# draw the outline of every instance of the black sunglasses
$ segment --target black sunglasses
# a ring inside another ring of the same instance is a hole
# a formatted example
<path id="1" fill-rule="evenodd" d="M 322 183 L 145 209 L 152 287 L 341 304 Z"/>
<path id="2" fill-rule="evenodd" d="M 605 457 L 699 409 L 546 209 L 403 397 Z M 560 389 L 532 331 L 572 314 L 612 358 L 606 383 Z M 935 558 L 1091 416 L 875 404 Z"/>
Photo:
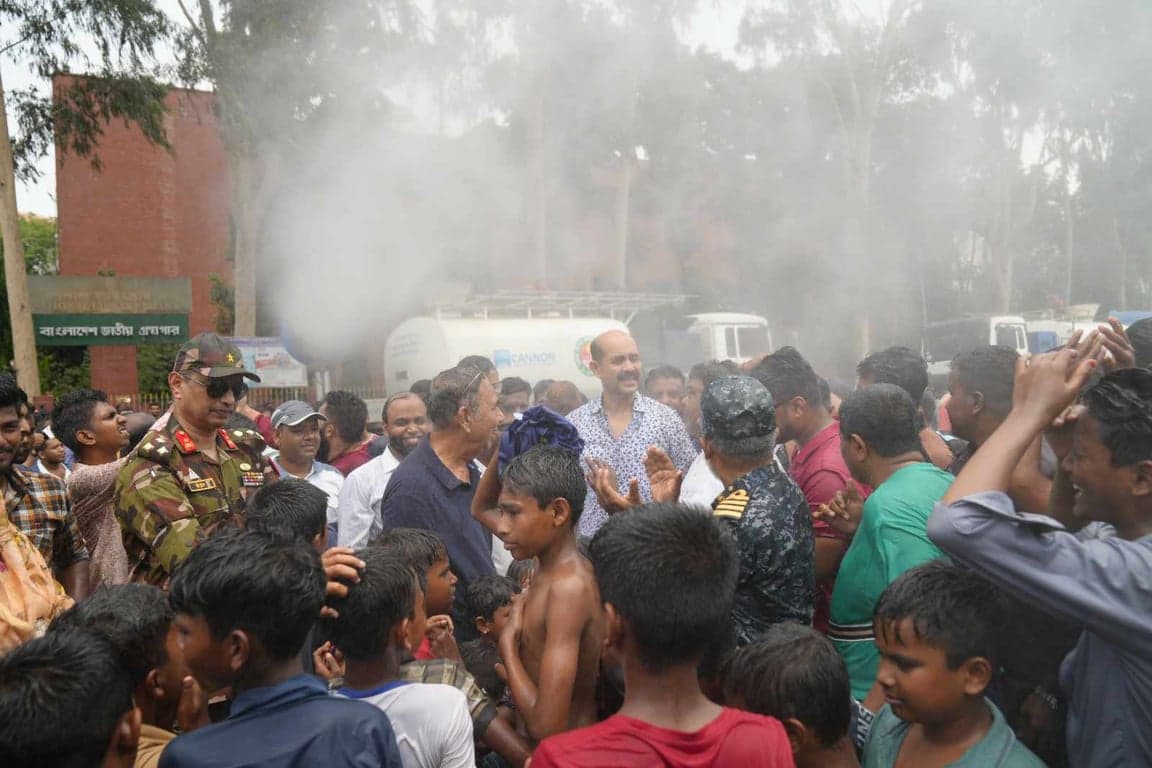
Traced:
<path id="1" fill-rule="evenodd" d="M 181 377 L 204 388 L 208 396 L 213 399 L 220 399 L 231 390 L 236 400 L 240 400 L 248 394 L 249 389 L 247 384 L 242 380 L 231 382 L 222 378 L 209 378 L 205 380 L 181 372 Z"/>

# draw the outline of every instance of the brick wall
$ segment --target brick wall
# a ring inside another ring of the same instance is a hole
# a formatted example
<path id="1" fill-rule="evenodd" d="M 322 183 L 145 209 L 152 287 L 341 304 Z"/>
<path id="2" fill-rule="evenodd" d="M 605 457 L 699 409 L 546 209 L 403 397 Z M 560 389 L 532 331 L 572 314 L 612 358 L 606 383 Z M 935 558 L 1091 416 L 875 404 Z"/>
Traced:
<path id="1" fill-rule="evenodd" d="M 193 301 L 189 330 L 194 334 L 212 328 L 215 313 L 209 299 L 209 273 L 218 273 L 231 283 L 232 267 L 229 258 L 229 181 L 227 161 L 215 124 L 214 94 L 173 88 L 167 99 L 166 131 L 172 151 L 152 146 L 138 130 L 116 120 L 106 126 L 96 148 L 103 170 L 95 170 L 87 159 L 57 152 L 57 195 L 61 275 L 91 276 L 108 269 L 121 276 L 190 277 Z M 92 347 L 92 386 L 111 392 L 137 392 L 136 353 L 133 347 Z M 62 74 L 54 79 L 54 93 L 58 95 L 73 79 Z"/>

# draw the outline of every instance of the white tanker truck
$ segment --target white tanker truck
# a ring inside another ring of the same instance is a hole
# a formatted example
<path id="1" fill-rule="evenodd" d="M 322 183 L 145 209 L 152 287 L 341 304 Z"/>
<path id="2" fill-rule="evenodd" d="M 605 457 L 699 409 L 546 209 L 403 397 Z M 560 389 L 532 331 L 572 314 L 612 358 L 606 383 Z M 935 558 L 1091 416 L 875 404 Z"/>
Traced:
<path id="1" fill-rule="evenodd" d="M 598 334 L 615 329 L 631 332 L 637 339 L 646 367 L 670 363 L 684 370 L 702 360 L 729 359 L 742 362 L 772 351 L 767 319 L 753 314 L 714 312 L 677 316 L 674 322 L 653 322 L 647 313 L 637 322 L 640 313 L 681 303 L 689 297 L 596 293 L 549 293 L 504 291 L 486 295 L 474 295 L 453 304 L 432 307 L 428 315 L 405 320 L 388 336 L 383 357 L 387 392 L 407 390 L 415 381 L 432 378 L 467 355 L 484 355 L 493 361 L 502 376 L 517 376 L 533 383 L 543 379 L 570 380 L 588 396 L 599 394 L 599 383 L 590 370 L 590 343 Z"/>

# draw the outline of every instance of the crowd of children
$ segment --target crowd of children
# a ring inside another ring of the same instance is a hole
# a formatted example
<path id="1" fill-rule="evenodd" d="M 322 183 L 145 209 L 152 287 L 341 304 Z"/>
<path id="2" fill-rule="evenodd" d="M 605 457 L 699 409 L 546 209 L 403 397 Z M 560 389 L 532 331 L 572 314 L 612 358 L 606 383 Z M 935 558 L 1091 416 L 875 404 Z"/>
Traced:
<path id="1" fill-rule="evenodd" d="M 730 482 L 715 511 L 676 502 L 683 473 L 672 468 L 672 498 L 615 511 L 590 539 L 577 536 L 590 485 L 579 449 L 552 439 L 509 456 L 494 446 L 474 489 L 471 514 L 515 559 L 508 572 L 474 577 L 461 590 L 446 540 L 431 529 L 387 526 L 359 549 L 329 546 L 329 495 L 306 480 L 287 477 L 249 496 L 241 525 L 223 525 L 191 550 L 164 587 L 134 583 L 101 586 L 0 658 L 0 766 L 280 767 L 305 766 L 485 767 L 710 766 L 830 768 L 1134 766 L 1152 764 L 1152 741 L 1145 728 L 1152 700 L 1152 379 L 1123 330 L 1112 324 L 1096 337 L 1026 361 L 1011 358 L 1010 402 L 949 475 L 929 460 L 946 442 L 926 426 L 914 399 L 876 363 L 833 417 L 829 390 L 800 385 L 799 403 L 778 397 L 806 364 L 792 349 L 763 365 L 763 383 L 719 377 L 703 386 L 705 440 L 715 438 L 708 397 L 723 399 L 750 439 L 766 422 L 799 444 L 766 457 L 785 483 L 785 465 L 826 429 L 838 432 L 845 483 L 812 509 L 814 523 L 828 532 L 822 546 L 809 541 L 809 603 L 830 612 L 830 624 L 781 617 L 749 636 L 733 627 L 750 557 L 772 555 L 742 535 L 741 485 Z M 1026 746 L 1005 678 L 1022 639 L 1014 601 L 1022 601 L 1079 629 L 1078 640 L 1059 670 L 1059 696 L 1038 685 L 1027 704 L 1067 725 L 1062 745 L 1041 759 Z M 1041 446 L 1057 456 L 1045 516 L 1017 509 L 1022 463 L 1040 462 Z M 5 571 L 37 565 L 5 522 L 0 538 Z M 0 579 L 0 624 L 22 621 L 9 595 L 25 581 Z M 979 380 L 954 377 L 952 396 L 983 408 Z M 788 514 L 813 502 L 799 484 L 786 495 Z M 119 442 L 122 425 L 111 410 L 105 443 Z M 737 449 L 708 442 L 709 458 Z M 87 456 L 97 440 L 77 444 Z"/>

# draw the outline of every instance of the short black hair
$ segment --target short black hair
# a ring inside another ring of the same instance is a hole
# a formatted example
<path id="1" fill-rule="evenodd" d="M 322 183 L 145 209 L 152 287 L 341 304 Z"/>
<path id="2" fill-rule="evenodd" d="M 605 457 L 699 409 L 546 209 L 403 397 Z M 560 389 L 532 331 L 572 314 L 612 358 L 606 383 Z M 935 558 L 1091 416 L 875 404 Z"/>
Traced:
<path id="1" fill-rule="evenodd" d="M 1091 416 L 1097 421 L 1099 438 L 1111 453 L 1111 465 L 1115 467 L 1127 466 L 1152 459 L 1152 372 L 1143 368 L 1132 368 L 1111 372 L 1083 392 L 1080 399 Z"/>
<path id="2" fill-rule="evenodd" d="M 910 348 L 902 346 L 892 346 L 865 357 L 857 366 L 857 376 L 870 378 L 874 384 L 893 384 L 904 390 L 910 397 L 914 403 L 919 403 L 928 384 L 927 362 L 921 355 Z"/>
<path id="3" fill-rule="evenodd" d="M 389 635 L 404 619 L 413 618 L 417 594 L 417 578 L 413 569 L 396 554 L 385 550 L 368 548 L 357 552 L 357 556 L 365 563 L 358 582 L 349 584 L 347 597 L 330 599 L 331 605 L 339 613 L 337 618 L 324 620 L 327 637 L 348 659 L 367 660 L 381 657 L 389 643 Z"/>
<path id="4" fill-rule="evenodd" d="M 710 384 L 717 379 L 731 375 L 735 372 L 728 366 L 724 362 L 714 360 L 695 364 L 691 368 L 687 380 L 699 380 L 705 388 Z"/>
<path id="5" fill-rule="evenodd" d="M 645 391 L 654 379 L 674 379 L 680 381 L 682 386 L 686 381 L 684 373 L 678 367 L 671 365 L 661 365 L 650 369 L 646 375 L 644 382 Z"/>
<path id="6" fill-rule="evenodd" d="M 828 639 L 810 627 L 791 622 L 783 622 L 770 627 L 759 640 L 738 650 L 730 657 L 726 671 L 725 698 L 742 698 L 745 710 L 782 720 L 794 718 L 813 731 L 823 746 L 831 747 L 847 735 L 851 718 L 851 690 L 849 677 L 844 661 Z"/>
<path id="7" fill-rule="evenodd" d="M 518 585 L 523 581 L 525 576 L 530 576 L 536 572 L 538 566 L 535 558 L 527 558 L 520 560 L 514 560 L 507 568 L 506 575 Z"/>
<path id="8" fill-rule="evenodd" d="M 920 446 L 917 408 L 905 390 L 893 384 L 876 384 L 856 391 L 842 401 L 840 409 L 840 431 L 842 438 L 846 439 L 854 434 L 860 436 L 872 451 L 885 458 L 922 450 Z"/>
<path id="9" fill-rule="evenodd" d="M 498 702 L 503 698 L 507 686 L 496 671 L 495 665 L 502 662 L 497 644 L 482 638 L 460 643 L 459 650 L 465 667 L 491 701 Z"/>
<path id="10" fill-rule="evenodd" d="M 892 628 L 896 642 L 903 642 L 898 627 L 906 619 L 910 621 L 917 640 L 940 649 L 945 653 L 949 667 L 955 669 L 969 659 L 983 657 L 995 665 L 999 656 L 997 642 L 1007 621 L 1007 603 L 999 589 L 986 578 L 970 570 L 938 559 L 906 571 L 888 586 L 878 600 L 873 617 L 877 635 Z"/>
<path id="11" fill-rule="evenodd" d="M 1152 365 L 1152 318 L 1144 318 L 1133 323 L 1127 327 L 1126 332 L 1128 338 L 1134 349 L 1136 365 L 1142 368 L 1147 368 Z"/>
<path id="12" fill-rule="evenodd" d="M 784 404 L 796 397 L 802 397 L 812 406 L 823 404 L 823 395 L 820 378 L 811 366 L 794 347 L 786 346 L 766 356 L 751 370 L 750 375 L 762 383 L 769 391 L 775 403 Z"/>
<path id="13" fill-rule="evenodd" d="M 166 594 L 160 589 L 150 585 L 132 583 L 116 585 L 102 585 L 88 597 L 54 619 L 49 628 L 49 632 L 78 630 L 96 634 L 104 638 L 118 651 L 135 687 L 145 680 L 149 672 L 164 665 L 168 657 L 166 645 L 174 614 Z"/>
<path id="14" fill-rule="evenodd" d="M 521 586 L 510 577 L 488 574 L 473 580 L 468 586 L 465 596 L 465 605 L 470 619 L 479 617 L 491 622 L 498 608 L 510 605 L 513 597 L 521 592 Z"/>
<path id="15" fill-rule="evenodd" d="M 416 573 L 422 590 L 426 590 L 428 572 L 437 562 L 448 558 L 447 548 L 443 540 L 433 531 L 413 528 L 392 528 L 369 541 L 369 549 L 380 549 L 397 557 Z"/>
<path id="16" fill-rule="evenodd" d="M 408 391 L 415 394 L 427 403 L 430 397 L 432 382 L 430 379 L 421 379 L 413 382 Z"/>
<path id="17" fill-rule="evenodd" d="M 548 389 L 555 380 L 546 378 L 537 381 L 532 390 L 533 398 L 534 403 L 542 400 Z"/>
<path id="18" fill-rule="evenodd" d="M 619 615 L 627 621 L 634 637 L 640 664 L 657 675 L 675 665 L 698 662 L 714 641 L 717 628 L 730 618 L 738 570 L 738 558 L 734 539 L 708 512 L 681 504 L 653 503 L 610 518 L 599 530 L 590 544 L 590 555 L 604 604 L 612 604 Z"/>
<path id="19" fill-rule="evenodd" d="M 523 378 L 513 376 L 502 379 L 500 391 L 500 396 L 506 396 L 518 393 L 525 393 L 531 395 L 533 390 L 531 384 Z"/>
<path id="20" fill-rule="evenodd" d="M 447 428 L 453 424 L 460 408 L 466 406 L 474 410 L 477 406 L 480 383 L 485 374 L 479 368 L 461 365 L 440 372 L 432 382 L 431 392 L 427 403 L 428 415 L 434 426 L 441 428 Z"/>
<path id="21" fill-rule="evenodd" d="M 286 477 L 261 488 L 249 499 L 245 508 L 245 526 L 250 530 L 282 535 L 309 544 L 317 535 L 325 533 L 327 521 L 328 494 L 305 480 L 294 477 Z"/>
<path id="22" fill-rule="evenodd" d="M 458 368 L 470 368 L 478 370 L 484 374 L 497 370 L 492 360 L 487 357 L 480 355 L 470 355 L 461 359 L 456 366 Z"/>
<path id="23" fill-rule="evenodd" d="M 537 446 L 515 457 L 504 471 L 502 477 L 503 487 L 511 492 L 532 497 L 541 508 L 560 498 L 566 499 L 571 509 L 570 525 L 575 526 L 583 511 L 587 493 L 587 483 L 580 464 L 580 456 L 570 450 L 556 446 Z"/>
<path id="24" fill-rule="evenodd" d="M 96 634 L 72 630 L 56 632 L 31 640 L 0 657 L 0 764 L 8 768 L 42 768 L 46 766 L 63 766 L 69 768 L 100 768 L 119 720 L 134 707 L 132 678 L 114 647 Z"/>
<path id="25" fill-rule="evenodd" d="M 83 447 L 76 438 L 78 431 L 91 429 L 93 415 L 97 406 L 101 403 L 107 402 L 108 398 L 105 392 L 93 389 L 77 389 L 66 393 L 56 400 L 52 415 L 53 432 L 73 453 L 79 453 Z"/>
<path id="26" fill-rule="evenodd" d="M 959 353 L 951 362 L 951 371 L 968 393 L 981 393 L 988 408 L 1000 415 L 1006 415 L 1011 410 L 1017 361 L 1020 355 L 1015 348 L 1002 345 L 984 345 Z"/>
<path id="27" fill-rule="evenodd" d="M 333 425 L 337 433 L 345 442 L 356 442 L 360 440 L 364 432 L 368 417 L 367 405 L 364 400 L 352 392 L 340 390 L 335 390 L 327 393 L 321 404 L 325 409 L 325 415 L 329 423 Z"/>
<path id="28" fill-rule="evenodd" d="M 308 544 L 254 531 L 221 533 L 206 540 L 193 550 L 173 574 L 169 594 L 174 611 L 205 619 L 215 639 L 219 640 L 235 629 L 242 630 L 261 643 L 269 657 L 276 660 L 288 660 L 299 652 L 324 603 L 326 580 L 318 554 Z"/>
<path id="29" fill-rule="evenodd" d="M 18 412 L 21 405 L 27 405 L 28 401 L 26 393 L 18 386 L 16 378 L 10 373 L 4 372 L 0 374 L 0 409 L 7 408 L 15 408 Z"/>

